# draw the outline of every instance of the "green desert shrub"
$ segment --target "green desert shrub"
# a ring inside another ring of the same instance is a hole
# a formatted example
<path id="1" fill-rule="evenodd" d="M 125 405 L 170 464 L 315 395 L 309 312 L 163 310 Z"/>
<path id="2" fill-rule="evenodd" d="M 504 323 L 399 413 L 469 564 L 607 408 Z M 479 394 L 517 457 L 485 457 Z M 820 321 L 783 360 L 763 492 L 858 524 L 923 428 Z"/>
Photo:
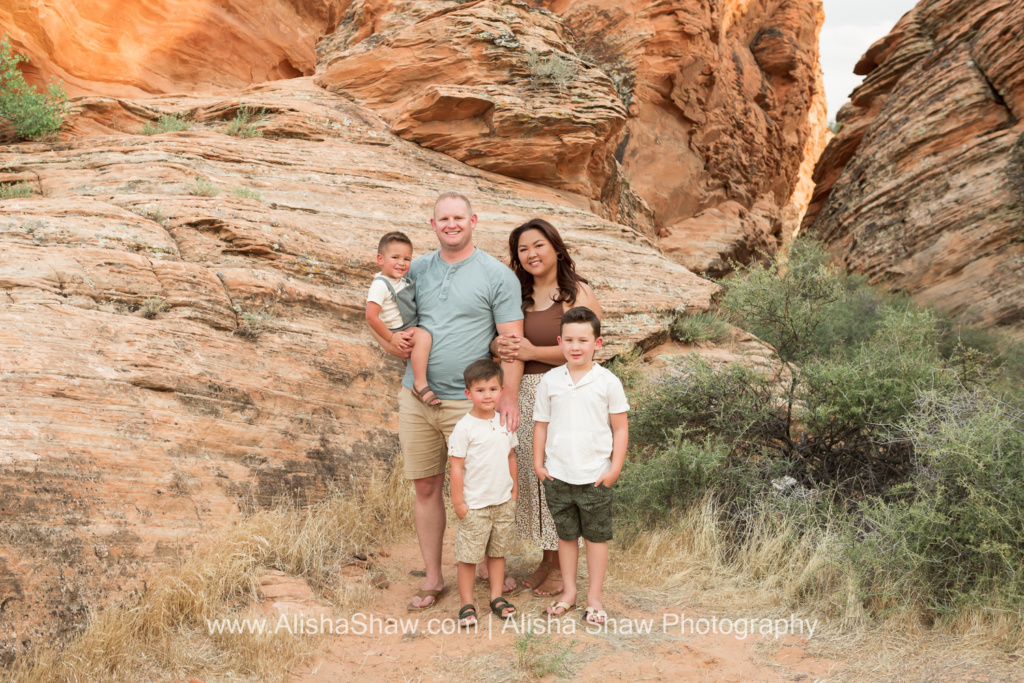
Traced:
<path id="1" fill-rule="evenodd" d="M 32 185 L 25 181 L 16 183 L 0 184 L 0 200 L 16 198 L 25 198 L 33 196 L 34 192 Z"/>
<path id="2" fill-rule="evenodd" d="M 53 79 L 43 93 L 26 83 L 18 65 L 23 62 L 28 62 L 27 58 L 14 52 L 6 35 L 0 42 L 0 124 L 9 127 L 20 139 L 37 139 L 58 130 L 62 125 L 67 103 L 67 96 L 61 84 Z"/>
<path id="3" fill-rule="evenodd" d="M 677 513 L 712 498 L 723 515 L 719 551 L 744 553 L 745 543 L 756 543 L 751 519 L 777 516 L 799 532 L 843 530 L 841 546 L 830 555 L 837 571 L 851 579 L 870 614 L 883 615 L 894 609 L 906 614 L 939 616 L 968 606 L 1020 612 L 1024 602 L 1024 422 L 1024 391 L 1011 371 L 1013 339 L 957 325 L 955 344 L 945 338 L 954 326 L 950 319 L 901 297 L 874 291 L 863 281 L 830 268 L 819 246 L 798 243 L 785 266 L 776 260 L 739 271 L 727 281 L 723 310 L 776 346 L 778 362 L 771 371 L 736 364 L 717 367 L 693 355 L 659 377 L 646 382 L 633 400 L 630 456 L 619 483 L 619 504 L 626 529 L 681 519 Z"/>
<path id="4" fill-rule="evenodd" d="M 141 131 L 143 135 L 150 135 L 171 132 L 188 131 L 191 126 L 191 122 L 182 115 L 166 114 L 160 116 L 156 123 L 147 122 Z"/>
<path id="5" fill-rule="evenodd" d="M 670 518 L 671 514 L 702 498 L 706 491 L 716 489 L 725 497 L 747 489 L 743 470 L 733 467 L 730 458 L 730 446 L 712 436 L 697 440 L 686 438 L 684 430 L 675 430 L 660 447 L 626 461 L 617 485 L 615 501 L 617 519 L 638 528 Z"/>
<path id="6" fill-rule="evenodd" d="M 1024 418 L 984 389 L 922 392 L 914 409 L 900 425 L 918 455 L 914 476 L 889 499 L 871 498 L 862 507 L 865 531 L 851 549 L 868 586 L 885 586 L 882 604 L 905 602 L 908 596 L 916 596 L 937 613 L 968 604 L 986 604 L 991 607 L 1024 606 L 1024 486 Z"/>
<path id="7" fill-rule="evenodd" d="M 186 187 L 190 195 L 208 197 L 214 197 L 219 195 L 221 191 L 213 182 L 200 176 L 195 176 L 193 183 L 186 183 Z"/>
<path id="8" fill-rule="evenodd" d="M 729 330 L 728 323 L 715 312 L 711 311 L 705 311 L 679 317 L 670 328 L 670 336 L 675 340 L 683 343 L 696 344 L 708 342 L 716 343 L 727 337 Z"/>
<path id="9" fill-rule="evenodd" d="M 264 110 L 257 111 L 248 107 L 243 105 L 237 109 L 235 117 L 231 122 L 226 130 L 227 134 L 232 136 L 245 138 L 262 137 L 262 131 L 258 129 L 258 125 L 262 123 L 266 116 Z"/>

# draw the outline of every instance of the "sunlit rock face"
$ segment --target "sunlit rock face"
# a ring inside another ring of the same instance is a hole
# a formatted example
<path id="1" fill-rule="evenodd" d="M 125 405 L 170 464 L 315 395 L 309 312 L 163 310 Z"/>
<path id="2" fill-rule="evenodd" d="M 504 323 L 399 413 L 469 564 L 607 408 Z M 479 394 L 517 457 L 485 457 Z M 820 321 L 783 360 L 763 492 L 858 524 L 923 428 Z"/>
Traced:
<path id="1" fill-rule="evenodd" d="M 28 183 L 35 196 L 0 201 L 0 590 L 9 598 L 0 612 L 0 642 L 10 648 L 62 639 L 83 623 L 89 611 L 140 589 L 151 572 L 179 563 L 203 533 L 282 500 L 305 505 L 364 476 L 372 466 L 394 467 L 397 390 L 404 366 L 373 343 L 364 319 L 365 293 L 375 272 L 376 243 L 383 232 L 402 229 L 413 239 L 417 256 L 438 247 L 429 222 L 435 196 L 451 188 L 468 193 L 481 220 L 473 238 L 480 248 L 506 261 L 508 231 L 536 215 L 558 226 L 605 308 L 603 360 L 632 346 L 658 344 L 676 314 L 707 309 L 717 287 L 664 257 L 646 234 L 603 219 L 565 193 L 473 168 L 393 135 L 384 120 L 302 77 L 225 94 L 165 96 L 138 101 L 95 96 L 76 100 L 65 141 L 0 147 L 0 183 Z M 260 138 L 234 138 L 223 133 L 241 105 L 264 110 Z M 191 116 L 192 130 L 148 136 L 135 133 L 167 112 Z"/>
<path id="2" fill-rule="evenodd" d="M 807 201 L 810 171 L 825 142 L 825 102 L 818 62 L 817 37 L 823 16 L 817 0 L 726 2 L 563 0 L 533 3 L 490 0 L 474 3 L 358 0 L 351 5 L 339 29 L 319 47 L 322 65 L 318 83 L 349 95 L 380 113 L 398 134 L 477 166 L 583 195 L 614 219 L 644 225 L 647 214 L 664 251 L 693 270 L 722 273 L 731 259 L 747 261 L 759 252 L 771 253 L 796 230 Z M 560 59 L 566 75 L 557 81 L 544 75 L 544 63 Z M 618 205 L 637 206 L 636 195 L 649 210 L 622 211 Z"/>
<path id="3" fill-rule="evenodd" d="M 0 5 L 0 33 L 9 34 L 14 49 L 32 59 L 25 72 L 38 81 L 53 76 L 62 79 L 71 94 L 133 95 L 233 88 L 266 81 L 312 74 L 316 65 L 315 48 L 318 40 L 336 26 L 350 0 L 41 0 L 26 0 Z"/>
<path id="4" fill-rule="evenodd" d="M 837 115 L 841 128 L 825 151 L 815 170 L 816 189 L 804 224 L 807 231 L 823 240 L 837 261 L 853 272 L 866 274 L 872 282 L 913 294 L 918 300 L 957 313 L 970 322 L 1019 328 L 1024 312 L 1024 242 L 1020 241 L 1024 215 L 1024 44 L 1020 23 L 1024 8 L 1022 0 L 924 0 L 904 16 L 889 34 L 874 44 L 857 64 L 855 72 L 866 77 Z"/>

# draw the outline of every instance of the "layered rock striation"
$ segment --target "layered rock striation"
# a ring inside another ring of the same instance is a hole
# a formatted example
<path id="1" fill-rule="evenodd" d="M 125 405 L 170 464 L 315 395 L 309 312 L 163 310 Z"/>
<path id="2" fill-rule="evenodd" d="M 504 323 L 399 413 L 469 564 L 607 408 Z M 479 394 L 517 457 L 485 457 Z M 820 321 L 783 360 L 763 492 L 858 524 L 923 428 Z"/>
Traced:
<path id="1" fill-rule="evenodd" d="M 375 271 L 375 245 L 381 233 L 398 228 L 413 237 L 417 256 L 437 247 L 428 219 L 436 194 L 453 188 L 470 194 L 480 221 L 475 243 L 504 260 L 509 229 L 533 216 L 545 216 L 560 228 L 606 310 L 606 358 L 636 343 L 656 344 L 677 311 L 706 309 L 717 287 L 662 257 L 650 239 L 635 229 L 603 220 L 557 191 L 476 169 L 392 135 L 384 120 L 301 77 L 226 95 L 176 96 L 134 101 L 96 96 L 79 99 L 64 142 L 10 145 L 0 150 L 0 182 L 29 184 L 33 197 L 0 201 L 0 590 L 0 639 L 12 649 L 66 637 L 94 610 L 143 588 L 147 575 L 188 555 L 198 534 L 283 499 L 305 504 L 362 477 L 376 464 L 391 467 L 397 450 L 395 400 L 403 365 L 373 344 L 363 317 L 366 290 Z M 258 138 L 226 136 L 228 122 L 242 105 L 264 110 Z M 171 113 L 193 118 L 191 131 L 139 136 L 143 124 Z"/>
<path id="2" fill-rule="evenodd" d="M 605 0 L 548 0 L 542 4 L 564 17 L 577 38 L 576 51 L 612 74 L 631 111 L 616 155 L 632 188 L 653 208 L 663 250 L 695 271 L 722 274 L 729 269 L 728 260 L 749 261 L 759 250 L 772 254 L 794 229 L 803 206 L 791 206 L 805 158 L 815 158 L 826 142 L 825 103 L 818 58 L 817 36 L 824 15 L 817 0 L 698 2 L 647 0 L 622 3 Z"/>
<path id="3" fill-rule="evenodd" d="M 842 128 L 828 146 L 815 169 L 815 189 L 804 227 L 825 242 L 835 259 L 851 271 L 867 275 L 871 282 L 914 294 L 918 300 L 944 308 L 975 324 L 1019 326 L 1024 314 L 1024 243 L 1020 237 L 1024 218 L 1024 106 L 1024 37 L 1019 30 L 1024 4 L 1021 0 L 923 0 L 861 58 L 855 72 L 866 77 L 836 117 Z"/>
<path id="4" fill-rule="evenodd" d="M 429 14 L 421 2 L 356 1 L 335 34 L 322 45 L 318 82 L 333 91 L 350 95 L 380 113 L 399 135 L 474 165 L 578 194 L 596 203 L 606 216 L 641 226 L 652 224 L 663 249 L 691 269 L 718 274 L 728 270 L 728 259 L 749 260 L 758 250 L 771 253 L 799 224 L 807 192 L 795 192 L 802 176 L 806 179 L 825 141 L 825 103 L 817 57 L 817 34 L 823 17 L 818 0 L 706 3 L 648 0 L 625 3 L 596 0 L 434 2 Z"/>
<path id="5" fill-rule="evenodd" d="M 151 93 L 233 89 L 255 83 L 312 74 L 315 70 L 317 41 L 334 28 L 352 0 L 79 0 L 29 0 L 0 6 L 0 35 L 9 34 L 13 48 L 31 59 L 25 68 L 27 76 L 38 83 L 53 77 L 60 78 L 71 95 L 100 93 L 110 95 L 136 96 Z"/>

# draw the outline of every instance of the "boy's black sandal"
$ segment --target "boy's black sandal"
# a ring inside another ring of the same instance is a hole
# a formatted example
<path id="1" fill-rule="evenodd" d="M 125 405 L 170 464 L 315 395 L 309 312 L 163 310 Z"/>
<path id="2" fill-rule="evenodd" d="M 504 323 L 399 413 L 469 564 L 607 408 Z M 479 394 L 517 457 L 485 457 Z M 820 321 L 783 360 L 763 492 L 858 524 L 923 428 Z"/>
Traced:
<path id="1" fill-rule="evenodd" d="M 458 623 L 459 627 L 466 627 L 474 625 L 477 621 L 477 616 L 475 606 L 471 604 L 467 604 L 460 608 L 458 615 Z M 473 622 L 469 623 L 463 623 L 463 621 L 469 617 L 473 617 Z"/>
<path id="2" fill-rule="evenodd" d="M 513 618 L 517 612 L 516 608 L 503 597 L 499 596 L 490 602 L 490 608 L 493 613 L 501 618 L 506 619 Z M 503 614 L 504 610 L 511 607 L 513 611 L 507 614 Z"/>

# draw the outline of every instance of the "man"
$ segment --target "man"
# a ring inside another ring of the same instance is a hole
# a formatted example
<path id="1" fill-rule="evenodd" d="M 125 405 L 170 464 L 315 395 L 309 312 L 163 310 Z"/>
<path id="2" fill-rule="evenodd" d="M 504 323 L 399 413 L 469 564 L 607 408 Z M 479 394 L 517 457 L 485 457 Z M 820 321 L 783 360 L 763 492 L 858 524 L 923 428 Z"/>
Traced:
<path id="1" fill-rule="evenodd" d="M 446 518 L 442 494 L 447 458 L 447 440 L 457 421 L 471 409 L 471 402 L 465 399 L 462 372 L 472 361 L 490 357 L 489 344 L 496 334 L 524 334 L 520 284 L 508 267 L 474 246 L 472 236 L 478 220 L 466 196 L 448 191 L 436 200 L 431 225 L 439 241 L 439 250 L 414 260 L 408 275 L 415 283 L 419 324 L 434 337 L 427 370 L 429 386 L 443 402 L 439 407 L 428 406 L 413 391 L 412 369 L 408 367 L 399 396 L 399 432 L 406 478 L 413 480 L 415 491 L 414 520 L 426 571 L 422 588 L 413 598 L 409 609 L 423 609 L 435 603 L 447 589 L 442 575 L 441 557 Z M 514 432 L 519 425 L 518 392 L 524 363 L 520 361 L 505 365 L 503 389 L 497 409 L 502 424 Z M 409 354 L 377 337 L 387 352 L 404 359 Z"/>

